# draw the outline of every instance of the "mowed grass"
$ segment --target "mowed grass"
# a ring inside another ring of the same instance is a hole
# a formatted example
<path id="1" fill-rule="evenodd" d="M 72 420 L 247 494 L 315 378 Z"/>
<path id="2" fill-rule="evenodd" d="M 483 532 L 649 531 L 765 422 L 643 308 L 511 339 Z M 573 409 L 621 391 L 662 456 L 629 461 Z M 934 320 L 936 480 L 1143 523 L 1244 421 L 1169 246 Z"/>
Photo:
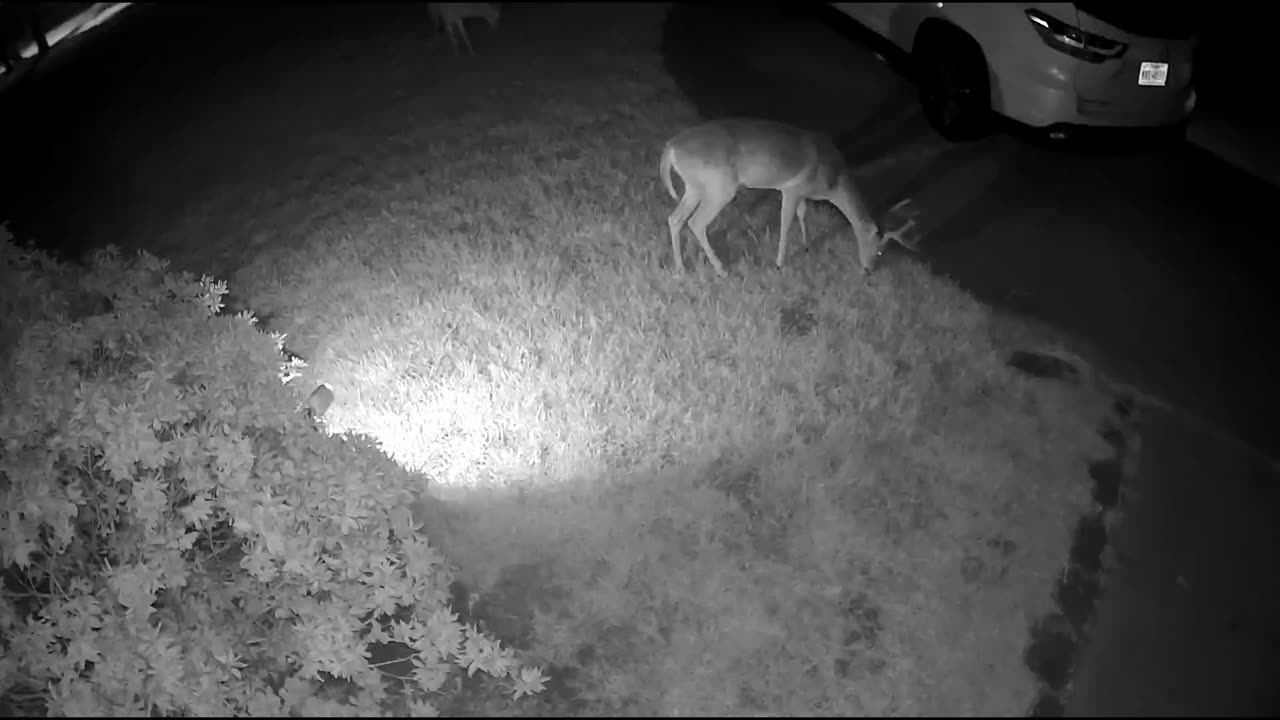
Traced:
<path id="1" fill-rule="evenodd" d="M 500 31 L 473 30 L 478 58 L 451 58 L 444 42 L 425 46 L 426 12 L 380 23 L 378 34 L 335 39 L 329 65 L 267 57 L 244 73 L 272 73 L 274 94 L 237 89 L 238 103 L 187 132 L 202 143 L 185 161 L 187 173 L 205 172 L 206 191 L 177 220 L 155 221 L 155 250 L 231 274 L 232 290 L 289 335 L 287 344 L 311 360 L 303 394 L 318 380 L 332 384 L 338 399 L 325 417 L 331 428 L 371 434 L 397 460 L 422 474 L 449 511 L 424 513 L 432 535 L 478 593 L 474 616 L 549 669 L 556 681 L 544 697 L 508 704 L 473 691 L 445 707 L 452 712 L 519 714 L 1015 715 L 1030 708 L 1036 685 L 1022 658 L 1032 620 L 1047 611 L 1075 520 L 1090 504 L 1085 462 L 1108 452 L 1094 431 L 1108 400 L 1091 389 L 1028 380 L 1005 366 L 992 312 L 903 254 L 891 254 L 875 276 L 859 275 L 853 241 L 831 208 L 813 213 L 814 248 L 774 270 L 777 196 L 745 194 L 712 230 L 746 224 L 723 244 L 732 277 L 716 280 L 688 237 L 690 273 L 673 275 L 665 219 L 673 205 L 656 177 L 660 148 L 667 137 L 699 119 L 664 69 L 658 52 L 663 6 L 550 6 L 508 5 Z"/>

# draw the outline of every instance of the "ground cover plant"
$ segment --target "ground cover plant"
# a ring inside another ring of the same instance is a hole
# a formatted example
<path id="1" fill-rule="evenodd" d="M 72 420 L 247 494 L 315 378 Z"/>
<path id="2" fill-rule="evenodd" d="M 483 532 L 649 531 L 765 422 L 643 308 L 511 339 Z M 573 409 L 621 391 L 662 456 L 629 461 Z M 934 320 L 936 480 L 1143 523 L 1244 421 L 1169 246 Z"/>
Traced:
<path id="1" fill-rule="evenodd" d="M 137 242 L 181 264 L 226 275 L 237 300 L 264 315 L 306 361 L 301 386 L 327 381 L 338 398 L 323 419 L 331 432 L 363 432 L 406 469 L 432 479 L 417 514 L 470 593 L 454 607 L 551 674 L 547 693 L 513 702 L 479 675 L 458 685 L 439 708 L 455 714 L 1022 714 L 1035 697 L 1035 682 L 1021 660 L 1032 621 L 1047 610 L 1075 519 L 1090 506 L 1085 462 L 1108 451 L 1094 431 L 1108 400 L 1091 389 L 1032 381 L 1006 367 L 993 313 L 907 257 L 893 255 L 877 275 L 861 278 L 854 248 L 832 210 L 810 213 L 815 246 L 779 271 L 770 268 L 777 196 L 745 197 L 726 214 L 731 277 L 719 281 L 692 251 L 684 277 L 672 274 L 664 221 L 671 204 L 657 179 L 657 154 L 668 135 L 700 119 L 664 70 L 657 50 L 664 7 L 656 5 L 509 6 L 497 33 L 474 33 L 478 57 L 460 59 L 422 45 L 419 27 L 381 19 L 376 42 L 358 32 L 325 40 L 323 59 L 268 49 L 225 76 L 185 91 L 211 110 L 186 125 L 167 125 L 167 142 L 191 148 L 177 164 L 139 159 L 138 178 L 199 177 L 201 193 L 159 195 Z M 273 92 L 256 95 L 251 79 L 269 66 Z M 566 23 L 576 28 L 574 44 L 553 40 Z"/>
<path id="2" fill-rule="evenodd" d="M 144 253 L 124 259 L 112 248 L 98 252 L 85 269 L 59 264 L 34 249 L 21 249 L 0 229 L 0 305 L 5 317 L 0 447 L 0 560 L 4 569 L 0 608 L 0 699 L 6 714 L 93 715 L 322 715 L 393 711 L 432 715 L 451 675 L 480 671 L 510 682 L 515 696 L 539 692 L 545 680 L 536 668 L 521 666 L 512 649 L 461 622 L 449 608 L 452 579 L 443 557 L 414 522 L 411 505 L 422 483 L 359 436 L 322 434 L 292 400 L 296 362 L 282 356 L 279 337 L 260 333 L 248 314 L 220 314 L 222 282 L 167 272 L 163 261 Z M 387 659 L 370 662 L 371 646 Z"/>

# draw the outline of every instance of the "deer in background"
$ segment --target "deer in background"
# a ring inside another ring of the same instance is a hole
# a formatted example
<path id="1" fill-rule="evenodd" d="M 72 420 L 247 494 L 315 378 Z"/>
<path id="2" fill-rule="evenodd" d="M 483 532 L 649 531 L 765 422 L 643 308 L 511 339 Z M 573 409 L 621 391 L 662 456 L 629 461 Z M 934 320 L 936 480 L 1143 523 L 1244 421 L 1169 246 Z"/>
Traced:
<path id="1" fill-rule="evenodd" d="M 669 228 L 677 272 L 684 272 L 679 233 L 687 223 L 719 277 L 727 274 L 707 240 L 706 228 L 734 198 L 739 188 L 776 189 L 781 193 L 781 215 L 777 267 L 781 269 L 785 257 L 787 238 L 792 216 L 798 216 L 803 242 L 807 247 L 806 200 L 824 200 L 833 204 L 849 222 L 856 238 L 861 268 L 867 274 L 890 241 L 915 251 L 918 241 L 906 239 L 905 233 L 916 224 L 913 218 L 892 232 L 883 232 L 868 210 L 851 177 L 843 157 L 827 136 L 780 122 L 746 118 L 719 119 L 686 130 L 666 142 L 660 164 L 661 179 L 672 198 L 680 201 L 669 217 Z M 685 183 L 683 197 L 677 195 L 670 176 L 673 169 Z M 909 202 L 903 199 L 891 210 L 900 211 Z"/>
<path id="2" fill-rule="evenodd" d="M 500 17 L 499 4 L 491 3 L 470 2 L 472 3 L 427 3 L 428 9 L 437 30 L 444 29 L 449 39 L 454 53 L 458 54 L 458 38 L 460 37 L 470 55 L 475 55 L 465 28 L 465 20 L 469 18 L 480 18 L 485 20 L 492 29 L 497 29 Z"/>

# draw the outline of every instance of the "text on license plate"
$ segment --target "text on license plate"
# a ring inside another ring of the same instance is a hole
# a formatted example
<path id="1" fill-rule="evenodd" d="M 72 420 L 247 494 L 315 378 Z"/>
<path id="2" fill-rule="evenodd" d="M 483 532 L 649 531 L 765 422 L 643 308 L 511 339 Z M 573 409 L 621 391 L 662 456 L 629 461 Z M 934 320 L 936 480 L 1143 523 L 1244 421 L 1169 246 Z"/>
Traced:
<path id="1" fill-rule="evenodd" d="M 1169 66 L 1168 63 L 1148 62 L 1142 62 L 1140 68 L 1138 83 L 1141 86 L 1162 86 L 1166 85 Z"/>

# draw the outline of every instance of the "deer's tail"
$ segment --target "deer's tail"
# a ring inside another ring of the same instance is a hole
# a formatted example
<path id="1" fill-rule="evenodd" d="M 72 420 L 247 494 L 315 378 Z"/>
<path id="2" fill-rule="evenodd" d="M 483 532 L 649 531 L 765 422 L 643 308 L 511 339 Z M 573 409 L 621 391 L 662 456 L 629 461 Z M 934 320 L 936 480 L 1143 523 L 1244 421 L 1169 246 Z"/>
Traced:
<path id="1" fill-rule="evenodd" d="M 673 199 L 680 200 L 674 188 L 671 176 L 673 168 L 674 150 L 669 144 L 664 150 L 661 159 L 660 168 L 660 172 L 663 183 L 668 192 Z"/>

